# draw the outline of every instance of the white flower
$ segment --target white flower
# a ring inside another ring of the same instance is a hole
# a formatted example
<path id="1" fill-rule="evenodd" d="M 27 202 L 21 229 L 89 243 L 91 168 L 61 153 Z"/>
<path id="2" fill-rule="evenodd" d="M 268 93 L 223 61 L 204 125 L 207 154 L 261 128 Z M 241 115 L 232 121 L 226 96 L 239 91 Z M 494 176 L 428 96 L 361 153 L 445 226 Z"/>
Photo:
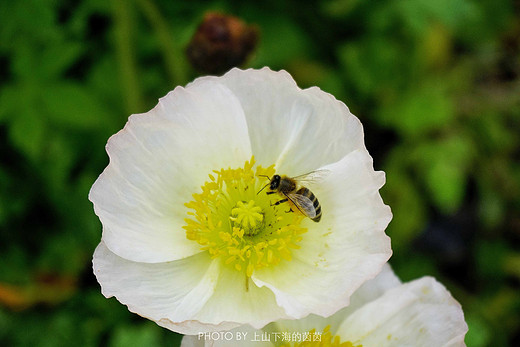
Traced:
<path id="1" fill-rule="evenodd" d="M 401 347 L 405 346 L 424 347 L 432 347 L 465 346 L 464 337 L 468 329 L 461 306 L 451 295 L 444 286 L 431 277 L 426 277 L 407 283 L 402 284 L 389 267 L 385 266 L 384 270 L 374 279 L 367 282 L 352 295 L 351 305 L 326 318 L 313 315 L 297 320 L 282 320 L 270 324 L 260 331 L 247 326 L 243 326 L 224 333 L 203 333 L 193 336 L 184 336 L 181 347 L 197 347 L 208 346 L 219 347 L 240 345 L 244 347 L 251 346 L 303 346 L 310 347 L 314 346 L 375 347 Z"/>
<path id="2" fill-rule="evenodd" d="M 384 231 L 391 218 L 390 208 L 384 205 L 377 190 L 384 184 L 384 173 L 374 171 L 371 157 L 364 146 L 362 126 L 345 105 L 317 88 L 300 89 L 286 71 L 274 72 L 266 68 L 260 70 L 232 70 L 223 76 L 199 78 L 185 88 L 178 87 L 161 100 L 151 112 L 131 116 L 124 129 L 109 139 L 107 146 L 110 163 L 92 187 L 89 197 L 103 225 L 102 241 L 94 253 L 94 272 L 106 297 L 114 296 L 132 311 L 174 331 L 190 334 L 206 331 L 231 329 L 246 323 L 258 328 L 280 318 L 300 318 L 312 313 L 327 317 L 348 304 L 351 294 L 367 280 L 374 278 L 391 255 L 390 242 Z M 260 191 L 275 173 L 292 177 L 319 169 L 327 170 L 330 174 L 311 188 L 322 207 L 322 220 L 317 224 L 286 203 L 274 204 L 284 198 L 279 194 L 268 194 L 269 188 Z"/>

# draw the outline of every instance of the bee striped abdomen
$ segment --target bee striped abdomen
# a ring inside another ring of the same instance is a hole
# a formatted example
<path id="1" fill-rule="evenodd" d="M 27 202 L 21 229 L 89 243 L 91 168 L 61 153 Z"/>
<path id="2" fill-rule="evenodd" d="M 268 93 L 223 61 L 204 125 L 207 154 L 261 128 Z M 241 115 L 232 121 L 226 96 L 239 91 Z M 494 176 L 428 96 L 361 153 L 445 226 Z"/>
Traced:
<path id="1" fill-rule="evenodd" d="M 321 210 L 321 206 L 317 198 L 316 197 L 308 188 L 303 187 L 299 189 L 298 189 L 296 193 L 302 195 L 306 197 L 310 200 L 312 201 L 316 214 L 315 218 L 310 218 L 315 222 L 319 222 L 321 218 L 322 213 Z"/>

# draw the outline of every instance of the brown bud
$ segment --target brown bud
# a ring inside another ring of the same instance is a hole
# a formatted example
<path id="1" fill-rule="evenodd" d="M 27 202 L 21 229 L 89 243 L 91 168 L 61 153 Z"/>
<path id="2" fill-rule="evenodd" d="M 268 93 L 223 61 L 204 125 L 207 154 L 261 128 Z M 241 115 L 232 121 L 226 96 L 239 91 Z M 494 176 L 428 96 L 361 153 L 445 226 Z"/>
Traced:
<path id="1" fill-rule="evenodd" d="M 235 17 L 213 12 L 210 12 L 205 15 L 203 20 L 190 42 L 186 51 L 189 60 L 194 68 L 204 73 L 215 74 L 219 74 L 225 72 L 233 67 L 240 66 L 245 62 L 257 44 L 258 38 L 258 29 L 254 26 L 249 26 L 241 20 Z"/>

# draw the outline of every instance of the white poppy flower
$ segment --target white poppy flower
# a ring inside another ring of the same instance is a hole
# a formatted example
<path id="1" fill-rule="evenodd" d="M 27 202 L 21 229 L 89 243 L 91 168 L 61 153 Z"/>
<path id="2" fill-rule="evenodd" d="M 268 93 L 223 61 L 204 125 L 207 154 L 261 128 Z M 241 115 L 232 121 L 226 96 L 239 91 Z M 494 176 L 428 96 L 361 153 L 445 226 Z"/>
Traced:
<path id="1" fill-rule="evenodd" d="M 384 270 L 374 279 L 367 282 L 352 295 L 351 305 L 326 318 L 313 315 L 297 320 L 282 320 L 270 324 L 262 330 L 256 330 L 246 326 L 239 327 L 227 332 L 200 333 L 194 336 L 184 336 L 181 347 L 200 347 L 205 346 L 222 347 L 239 345 L 243 347 L 252 346 L 263 346 L 268 347 L 277 346 L 310 347 L 314 346 L 373 347 L 401 347 L 405 346 L 424 347 L 444 347 L 465 346 L 464 337 L 468 329 L 461 306 L 451 295 L 444 286 L 431 277 L 425 277 L 402 285 L 389 266 L 385 266 Z"/>
<path id="2" fill-rule="evenodd" d="M 132 115 L 123 129 L 109 139 L 107 146 L 110 163 L 92 187 L 89 197 L 103 225 L 102 241 L 94 253 L 94 272 L 106 297 L 114 296 L 132 311 L 174 331 L 190 334 L 206 331 L 231 329 L 246 323 L 258 328 L 281 318 L 300 318 L 312 313 L 327 317 L 348 304 L 351 294 L 367 280 L 374 278 L 391 255 L 390 242 L 384 231 L 391 218 L 390 208 L 384 205 L 378 191 L 385 181 L 384 173 L 374 171 L 371 157 L 364 146 L 362 125 L 343 103 L 317 88 L 300 89 L 288 73 L 264 70 L 232 70 L 223 76 L 199 78 L 185 88 L 178 87 L 163 98 L 155 108 L 144 114 Z M 285 196 L 263 188 L 275 174 L 296 176 L 316 171 L 327 173 L 318 184 L 308 186 L 320 201 L 322 217 L 318 224 L 298 211 L 306 207 L 308 216 L 320 211 L 316 206 L 298 206 L 287 202 L 279 203 Z"/>

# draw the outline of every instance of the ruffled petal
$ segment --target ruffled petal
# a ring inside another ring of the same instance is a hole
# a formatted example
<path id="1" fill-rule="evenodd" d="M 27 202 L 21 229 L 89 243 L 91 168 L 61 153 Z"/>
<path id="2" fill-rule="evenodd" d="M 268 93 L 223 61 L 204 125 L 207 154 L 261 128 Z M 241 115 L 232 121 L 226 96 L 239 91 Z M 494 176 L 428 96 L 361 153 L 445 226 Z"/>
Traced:
<path id="1" fill-rule="evenodd" d="M 111 162 L 92 187 L 89 197 L 103 225 L 103 240 L 113 252 L 126 259 L 145 262 L 159 262 L 175 260 L 190 256 L 199 251 L 198 245 L 186 239 L 183 227 L 187 210 L 184 204 L 192 199 L 192 194 L 198 192 L 213 170 L 228 167 L 239 167 L 252 157 L 245 118 L 239 102 L 229 89 L 222 85 L 208 80 L 201 80 L 198 84 L 187 88 L 179 87 L 160 100 L 159 104 L 147 114 L 132 115 L 124 129 L 110 138 L 106 148 Z"/>
<path id="2" fill-rule="evenodd" d="M 239 324 L 205 324 L 193 319 L 195 315 L 213 295 L 220 273 L 218 262 L 212 261 L 206 253 L 202 253 L 177 261 L 161 263 L 140 263 L 127 260 L 118 256 L 112 252 L 101 242 L 96 249 L 93 260 L 94 273 L 101 286 L 103 295 L 108 298 L 114 296 L 122 303 L 128 306 L 129 310 L 154 321 L 158 324 L 180 333 L 193 334 L 203 331 L 230 329 L 235 327 Z"/>
<path id="3" fill-rule="evenodd" d="M 223 321 L 229 321 L 241 324 L 249 324 L 256 328 L 261 328 L 270 322 L 278 319 L 289 318 L 285 313 L 283 309 L 277 305 L 273 293 L 265 287 L 261 288 L 257 287 L 250 279 L 246 281 L 245 273 L 236 271 L 227 267 L 223 267 L 221 273 L 218 283 L 212 296 L 205 304 L 203 308 L 194 316 L 194 319 L 199 319 L 212 324 L 217 324 Z"/>
<path id="4" fill-rule="evenodd" d="M 341 340 L 361 344 L 365 347 L 378 346 L 464 346 L 464 337 L 468 329 L 460 304 L 449 294 L 444 286 L 431 277 L 424 278 L 390 289 L 384 295 L 360 308 L 349 316 L 339 328 L 337 334 L 341 336 Z"/>
<path id="5" fill-rule="evenodd" d="M 181 347 L 201 347 L 210 346 L 210 344 L 204 340 L 198 337 L 198 335 L 184 335 L 181 342 Z"/>
<path id="6" fill-rule="evenodd" d="M 390 289 L 401 285 L 401 281 L 395 274 L 387 262 L 380 273 L 375 278 L 364 283 L 359 289 L 355 291 L 351 298 L 349 305 L 338 312 L 333 316 L 337 315 L 343 319 L 365 304 L 374 300 L 381 296 Z M 332 333 L 336 331 L 331 329 Z"/>
<path id="7" fill-rule="evenodd" d="M 392 216 L 389 207 L 384 205 L 377 190 L 384 184 L 384 173 L 373 171 L 371 158 L 366 151 L 357 150 L 351 153 L 338 162 L 326 167 L 331 172 L 324 182 L 312 189 L 321 203 L 323 214 L 322 220 L 318 223 L 307 220 L 308 232 L 302 235 L 303 239 L 299 244 L 302 248 L 292 251 L 293 259 L 279 264 L 275 267 L 257 270 L 253 275 L 254 282 L 261 286 L 265 285 L 275 293 L 278 304 L 284 308 L 289 316 L 297 319 L 313 313 L 323 316 L 329 316 L 349 304 L 349 298 L 363 283 L 377 275 L 391 255 L 390 240 L 384 231 Z"/>
<path id="8" fill-rule="evenodd" d="M 331 335 L 336 335 L 336 331 L 340 325 L 346 318 L 349 315 L 363 305 L 381 296 L 389 289 L 401 285 L 400 281 L 387 262 L 379 274 L 373 279 L 366 282 L 352 295 L 350 305 L 340 310 L 331 316 L 325 318 L 317 315 L 311 314 L 304 318 L 292 320 L 281 320 L 271 323 L 263 329 L 272 332 L 300 332 L 298 333 L 308 332 L 314 329 L 318 332 L 322 332 L 326 326 L 330 326 Z"/>
<path id="9" fill-rule="evenodd" d="M 345 104 L 335 99 L 332 95 L 322 91 L 317 87 L 301 90 L 286 71 L 275 72 L 266 67 L 260 70 L 245 70 L 233 69 L 217 80 L 228 87 L 239 99 L 247 120 L 253 153 L 260 164 L 267 166 L 274 163 L 278 172 L 291 176 L 302 175 L 327 164 L 336 162 L 353 150 L 364 149 L 362 125 L 356 117 L 352 115 Z"/>

